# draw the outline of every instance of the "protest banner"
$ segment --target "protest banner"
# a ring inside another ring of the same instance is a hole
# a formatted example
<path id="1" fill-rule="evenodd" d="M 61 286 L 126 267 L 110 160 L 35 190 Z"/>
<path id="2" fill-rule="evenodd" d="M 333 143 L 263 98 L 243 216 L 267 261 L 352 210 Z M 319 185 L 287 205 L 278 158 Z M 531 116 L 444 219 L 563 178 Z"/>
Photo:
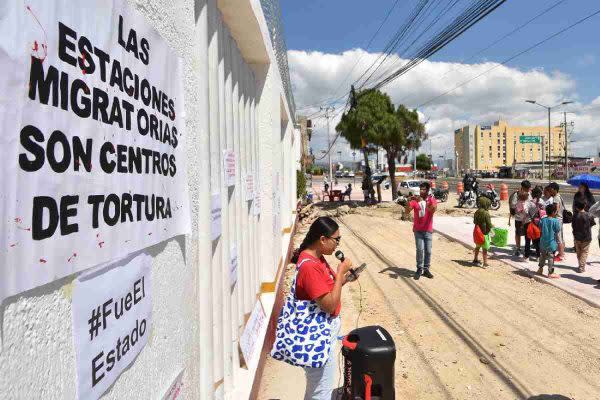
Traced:
<path id="1" fill-rule="evenodd" d="M 132 259 L 125 259 L 106 267 L 102 267 L 83 274 L 75 280 L 72 301 L 73 332 L 76 356 L 77 386 L 78 399 L 97 399 L 112 385 L 122 372 L 135 358 L 147 343 L 151 328 L 152 302 L 151 255 L 141 254 Z"/>
<path id="2" fill-rule="evenodd" d="M 139 13 L 121 0 L 94 0 L 79 2 L 52 0 L 31 0 L 26 3 L 9 0 L 0 9 L 0 65 L 3 72 L 0 82 L 0 146 L 2 150 L 0 182 L 0 208 L 3 217 L 0 221 L 0 301 L 4 298 L 153 245 L 177 235 L 191 232 L 185 156 L 183 71 L 181 59 Z"/>
<path id="3" fill-rule="evenodd" d="M 256 357 L 257 344 L 265 327 L 265 323 L 267 322 L 265 313 L 260 300 L 255 303 L 255 306 L 245 327 L 239 341 L 240 347 L 245 363 L 248 368 L 252 367 Z"/>
<path id="4" fill-rule="evenodd" d="M 222 216 L 221 197 L 221 193 L 211 194 L 211 240 L 213 241 L 217 239 L 221 236 L 222 232 Z"/>
<path id="5" fill-rule="evenodd" d="M 225 187 L 235 186 L 236 172 L 236 156 L 234 151 L 228 149 L 223 151 L 223 167 L 225 183 Z"/>
<path id="6" fill-rule="evenodd" d="M 245 199 L 246 201 L 250 201 L 254 199 L 254 193 L 255 189 L 254 184 L 254 175 L 251 173 L 247 173 L 245 179 L 245 195 L 246 193 Z"/>

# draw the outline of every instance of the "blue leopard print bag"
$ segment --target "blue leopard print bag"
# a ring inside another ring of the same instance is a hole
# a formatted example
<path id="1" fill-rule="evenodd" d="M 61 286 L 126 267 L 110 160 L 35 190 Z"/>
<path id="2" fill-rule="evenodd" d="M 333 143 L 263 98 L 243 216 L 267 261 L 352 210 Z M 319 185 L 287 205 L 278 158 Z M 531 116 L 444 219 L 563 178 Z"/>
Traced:
<path id="1" fill-rule="evenodd" d="M 296 272 L 288 295 L 277 321 L 276 336 L 271 355 L 274 359 L 286 362 L 294 366 L 320 368 L 327 362 L 332 344 L 332 322 L 333 318 L 319 307 L 316 301 L 300 300 L 296 299 L 296 279 L 300 266 L 307 260 L 303 260 L 296 268 Z"/>

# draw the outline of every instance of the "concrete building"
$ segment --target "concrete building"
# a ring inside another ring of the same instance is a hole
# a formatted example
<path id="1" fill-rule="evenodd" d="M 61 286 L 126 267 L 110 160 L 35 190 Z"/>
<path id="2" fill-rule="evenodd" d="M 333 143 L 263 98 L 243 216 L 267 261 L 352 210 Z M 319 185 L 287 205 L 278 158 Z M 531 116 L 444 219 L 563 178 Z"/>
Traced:
<path id="1" fill-rule="evenodd" d="M 152 323 L 149 342 L 102 397 L 108 399 L 161 399 L 182 372 L 181 399 L 248 399 L 253 385 L 267 328 L 294 227 L 296 202 L 296 176 L 301 144 L 299 132 L 294 126 L 295 107 L 290 84 L 278 0 L 122 0 L 147 20 L 182 59 L 184 73 L 182 85 L 185 97 L 186 159 L 191 215 L 192 234 L 177 236 L 141 251 L 152 257 Z M 72 320 L 72 288 L 75 274 L 6 299 L 0 305 L 0 399 L 76 399 L 77 369 Z M 247 361 L 241 360 L 240 339 L 254 309 L 264 310 L 264 322 L 252 336 L 255 357 Z M 224 187 L 223 154 L 224 149 L 234 149 L 236 160 L 235 186 Z M 211 197 L 217 196 L 221 205 L 221 237 L 211 241 Z M 260 196 L 260 206 L 246 198 L 245 176 L 254 172 L 256 193 Z M 237 284 L 230 286 L 230 260 L 235 247 L 237 256 Z"/>
<path id="2" fill-rule="evenodd" d="M 510 166 L 516 163 L 542 161 L 542 154 L 546 155 L 545 160 L 555 160 L 564 157 L 565 139 L 564 129 L 560 127 L 552 127 L 552 143 L 550 143 L 547 126 L 516 126 L 510 125 L 505 121 L 497 121 L 492 125 L 469 125 L 454 131 L 454 143 L 459 170 L 495 170 L 502 166 Z M 544 150 L 542 153 L 542 144 L 520 142 L 521 136 L 530 136 L 539 137 L 544 144 Z"/>
<path id="3" fill-rule="evenodd" d="M 304 116 L 297 116 L 296 120 L 300 131 L 301 147 L 301 163 L 305 169 L 309 169 L 313 162 L 313 157 L 310 151 L 309 145 L 312 132 L 312 121 L 308 119 Z"/>

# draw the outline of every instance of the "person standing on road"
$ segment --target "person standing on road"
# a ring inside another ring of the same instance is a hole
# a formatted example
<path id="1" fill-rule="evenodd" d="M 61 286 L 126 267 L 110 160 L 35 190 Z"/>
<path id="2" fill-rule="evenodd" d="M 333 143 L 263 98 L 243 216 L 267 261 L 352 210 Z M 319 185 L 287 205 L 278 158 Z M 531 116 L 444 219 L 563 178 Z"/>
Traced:
<path id="1" fill-rule="evenodd" d="M 416 260 L 417 268 L 413 279 L 418 280 L 422 275 L 430 279 L 434 278 L 430 271 L 432 243 L 433 216 L 437 208 L 437 203 L 434 197 L 429 194 L 430 190 L 430 182 L 422 182 L 419 187 L 420 189 L 420 197 L 412 196 L 406 206 L 405 212 L 409 213 L 412 208 L 414 214 L 413 225 L 413 229 L 416 245 Z"/>
<path id="2" fill-rule="evenodd" d="M 532 202 L 534 206 L 531 216 L 531 220 L 530 224 L 535 224 L 539 229 L 541 218 L 545 216 L 545 204 L 542 198 L 543 193 L 543 189 L 541 186 L 537 186 L 531 191 L 532 198 Z M 533 259 L 534 261 L 538 261 L 540 256 L 540 238 L 535 239 L 531 239 L 533 245 L 535 249 L 535 255 Z M 529 225 L 525 228 L 526 234 L 528 231 Z"/>
<path id="3" fill-rule="evenodd" d="M 576 212 L 572 224 L 575 246 L 578 262 L 578 267 L 577 272 L 581 273 L 585 271 L 589 249 L 592 238 L 592 234 L 591 230 L 593 219 L 591 215 L 585 210 L 586 203 L 580 199 L 574 201 L 573 207 Z"/>
<path id="4" fill-rule="evenodd" d="M 590 209 L 596 202 L 595 198 L 591 192 L 587 183 L 582 183 L 578 186 L 578 190 L 574 196 L 572 209 L 573 215 L 573 222 L 576 219 L 578 211 L 575 206 L 577 201 L 581 201 L 585 203 L 585 207 L 584 208 L 587 213 Z M 591 214 L 591 226 L 595 226 L 595 222 Z M 573 231 L 575 237 L 575 224 L 572 225 Z M 574 252 L 577 249 L 574 247 Z"/>
<path id="5" fill-rule="evenodd" d="M 478 203 L 479 209 L 475 212 L 474 217 L 474 224 L 479 227 L 479 228 L 484 235 L 488 235 L 493 227 L 490 215 L 488 211 L 491 205 L 491 200 L 483 195 L 478 198 Z M 482 252 L 483 263 L 482 268 L 488 268 L 488 259 L 487 248 L 483 245 L 476 244 L 474 251 L 474 256 L 473 265 L 481 265 L 478 259 L 480 248 Z"/>
<path id="6" fill-rule="evenodd" d="M 365 203 L 368 204 L 369 204 L 369 197 L 370 199 L 369 190 L 369 184 L 367 175 L 365 173 L 365 176 L 363 178 L 361 187 L 363 194 Z"/>
<path id="7" fill-rule="evenodd" d="M 304 400 L 330 400 L 336 383 L 335 376 L 337 369 L 337 361 L 335 355 L 335 347 L 340 328 L 341 291 L 353 262 L 347 258 L 338 265 L 336 274 L 323 256 L 333 254 L 341 239 L 338 224 L 330 217 L 319 217 L 313 223 L 299 248 L 295 251 L 291 261 L 296 263 L 296 274 L 285 305 L 282 310 L 277 323 L 276 338 L 271 354 L 275 359 L 285 361 L 293 365 L 304 367 L 307 383 Z"/>
<path id="8" fill-rule="evenodd" d="M 543 268 L 546 262 L 548 262 L 548 278 L 559 278 L 559 276 L 554 273 L 554 254 L 558 249 L 557 237 L 560 231 L 560 223 L 557 218 L 557 208 L 555 204 L 546 205 L 546 217 L 542 218 L 540 222 L 540 227 L 541 233 L 540 244 L 541 254 L 538 265 L 539 267 L 537 273 L 541 275 L 543 274 Z"/>
<path id="9" fill-rule="evenodd" d="M 528 208 L 530 207 L 530 204 L 524 204 L 526 200 L 531 200 L 530 190 L 531 188 L 531 183 L 527 180 L 523 180 L 521 183 L 520 188 L 511 195 L 509 199 L 509 213 L 510 211 L 509 222 L 511 217 L 514 217 L 515 223 L 515 242 L 516 248 L 514 254 L 515 257 L 521 257 L 521 237 L 525 236 L 526 240 L 526 249 L 527 247 L 527 240 L 525 228 L 525 224 L 527 223 Z M 525 200 L 521 199 L 525 198 Z"/>
<path id="10" fill-rule="evenodd" d="M 556 182 L 551 182 L 548 186 L 550 196 L 552 196 L 552 204 L 556 205 L 557 211 L 557 218 L 559 222 L 560 226 L 560 231 L 557 236 L 558 246 L 558 255 L 555 257 L 555 261 L 559 262 L 564 259 L 565 244 L 564 240 L 563 219 L 563 211 L 565 210 L 564 203 L 562 197 L 559 193 L 560 187 Z"/>

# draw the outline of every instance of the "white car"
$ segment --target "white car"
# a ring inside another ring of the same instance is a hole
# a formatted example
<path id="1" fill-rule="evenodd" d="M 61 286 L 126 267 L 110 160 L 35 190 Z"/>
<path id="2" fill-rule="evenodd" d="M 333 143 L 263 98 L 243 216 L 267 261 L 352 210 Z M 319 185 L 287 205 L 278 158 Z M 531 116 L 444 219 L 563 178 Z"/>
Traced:
<path id="1" fill-rule="evenodd" d="M 349 177 L 353 177 L 351 178 L 355 177 L 355 173 L 353 171 L 349 171 L 347 175 L 345 176 Z"/>
<path id="2" fill-rule="evenodd" d="M 420 190 L 419 185 L 424 181 L 418 180 L 406 180 L 402 181 L 398 187 L 398 194 L 407 197 L 413 196 L 417 196 L 420 194 Z"/>

